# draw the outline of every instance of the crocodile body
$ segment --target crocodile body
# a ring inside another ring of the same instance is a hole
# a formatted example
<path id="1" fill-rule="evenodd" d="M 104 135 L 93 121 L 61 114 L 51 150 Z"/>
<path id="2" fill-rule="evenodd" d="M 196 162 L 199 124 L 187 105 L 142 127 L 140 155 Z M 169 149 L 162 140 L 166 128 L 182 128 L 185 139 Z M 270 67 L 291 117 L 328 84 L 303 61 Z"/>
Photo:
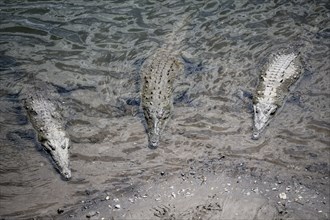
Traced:
<path id="1" fill-rule="evenodd" d="M 160 136 L 172 114 L 173 104 L 173 93 L 174 81 L 183 70 L 183 64 L 177 58 L 177 54 L 172 53 L 171 50 L 164 48 L 159 48 L 154 54 L 147 59 L 141 69 L 142 81 L 141 103 L 147 125 L 147 129 L 150 148 L 158 148 Z"/>
<path id="2" fill-rule="evenodd" d="M 300 64 L 299 59 L 297 54 L 293 53 L 282 53 L 275 56 L 274 57 L 269 64 L 262 73 L 260 77 L 259 84 L 255 93 L 253 102 L 254 112 L 254 125 L 252 139 L 258 139 L 265 128 L 271 120 L 283 105 L 287 96 L 289 92 L 290 87 L 298 80 L 301 74 L 300 71 Z"/>
<path id="3" fill-rule="evenodd" d="M 40 83 L 32 89 L 28 97 L 24 100 L 24 104 L 30 121 L 36 131 L 38 135 L 38 139 L 41 144 L 46 152 L 50 155 L 59 173 L 67 179 L 71 178 L 71 172 L 69 166 L 69 152 L 70 140 L 68 136 L 65 131 L 64 126 L 63 120 L 56 101 L 53 95 L 51 87 L 44 83 Z"/>

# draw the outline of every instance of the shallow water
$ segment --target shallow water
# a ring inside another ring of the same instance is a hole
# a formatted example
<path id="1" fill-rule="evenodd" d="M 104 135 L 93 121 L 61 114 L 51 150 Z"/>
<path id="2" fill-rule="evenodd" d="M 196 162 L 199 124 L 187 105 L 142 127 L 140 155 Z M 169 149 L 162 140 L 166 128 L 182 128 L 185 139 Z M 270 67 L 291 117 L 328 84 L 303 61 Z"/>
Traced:
<path id="1" fill-rule="evenodd" d="M 223 154 L 255 160 L 266 161 L 272 166 L 288 167 L 288 172 L 297 175 L 307 171 L 310 176 L 317 175 L 326 176 L 329 172 L 329 148 L 330 120 L 329 84 L 330 5 L 328 1 L 273 1 L 262 0 L 246 1 L 178 1 L 96 1 L 86 2 L 78 0 L 70 3 L 66 1 L 3 1 L 0 5 L 0 102 L 1 106 L 0 125 L 0 215 L 5 217 L 22 218 L 55 214 L 58 208 L 71 205 L 90 195 L 105 191 L 115 194 L 130 186 L 150 180 L 162 171 L 173 172 L 187 166 L 187 161 Z M 160 147 L 155 150 L 147 149 L 147 138 L 139 105 L 139 70 L 145 58 L 159 47 L 170 43 L 186 55 L 185 72 L 177 81 L 174 115 L 162 136 Z M 67 129 L 72 140 L 71 155 L 72 181 L 63 181 L 54 169 L 45 154 L 36 145 L 35 133 L 27 117 L 21 101 L 36 78 L 54 84 L 63 99 L 64 115 L 67 121 Z M 282 110 L 271 123 L 258 141 L 251 140 L 252 128 L 252 116 L 249 99 L 241 100 L 237 95 L 238 91 L 254 92 L 258 81 L 258 75 L 268 56 L 282 49 L 291 47 L 295 51 L 300 52 L 304 62 L 303 76 Z M 183 17 L 189 15 L 180 32 L 176 28 Z M 174 33 L 177 38 L 173 42 L 169 36 Z"/>

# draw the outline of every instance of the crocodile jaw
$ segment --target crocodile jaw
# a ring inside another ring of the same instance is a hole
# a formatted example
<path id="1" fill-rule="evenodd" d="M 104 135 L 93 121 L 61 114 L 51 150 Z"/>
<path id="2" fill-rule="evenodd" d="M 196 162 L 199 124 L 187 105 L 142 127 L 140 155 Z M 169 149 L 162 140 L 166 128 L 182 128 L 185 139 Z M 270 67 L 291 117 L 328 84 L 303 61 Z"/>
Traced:
<path id="1" fill-rule="evenodd" d="M 275 113 L 278 107 L 277 105 L 270 103 L 260 103 L 260 102 L 254 105 L 254 126 L 253 130 L 252 139 L 259 139 L 260 135 L 265 128 L 269 123 L 274 116 Z"/>
<path id="2" fill-rule="evenodd" d="M 154 149 L 155 149 L 159 146 L 160 138 L 161 134 L 165 127 L 167 122 L 168 118 L 164 118 L 156 116 L 154 116 L 150 122 L 149 120 L 149 126 L 150 124 L 148 131 L 149 144 L 149 148 Z"/>
<path id="3" fill-rule="evenodd" d="M 55 164 L 56 168 L 65 179 L 70 179 L 71 177 L 71 171 L 69 167 L 69 153 L 70 141 L 69 139 L 63 131 L 57 131 L 57 133 L 50 133 L 42 142 L 43 146 L 47 149 L 47 151 L 51 156 Z"/>
<path id="4" fill-rule="evenodd" d="M 149 148 L 154 149 L 158 147 L 160 139 L 161 134 L 165 127 L 171 115 L 171 112 L 170 107 L 166 106 L 168 107 L 162 108 L 145 108 L 144 111 L 145 117 L 147 122 L 148 130 Z"/>
<path id="5" fill-rule="evenodd" d="M 149 146 L 152 150 L 153 149 L 157 148 L 159 144 L 160 134 L 160 129 L 161 131 L 159 124 L 160 124 L 158 119 L 155 119 L 154 123 L 152 128 L 150 128 L 148 133 L 149 141 Z"/>

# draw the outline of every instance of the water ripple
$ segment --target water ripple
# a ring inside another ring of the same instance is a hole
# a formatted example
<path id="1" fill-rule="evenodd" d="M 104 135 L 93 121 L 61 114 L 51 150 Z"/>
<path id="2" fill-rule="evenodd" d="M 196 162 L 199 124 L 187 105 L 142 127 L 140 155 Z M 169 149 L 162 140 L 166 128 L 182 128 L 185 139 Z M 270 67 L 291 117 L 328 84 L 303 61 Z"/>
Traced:
<path id="1" fill-rule="evenodd" d="M 302 167 L 312 174 L 319 168 L 325 174 L 329 152 L 329 76 L 329 62 L 324 58 L 329 57 L 329 3 L 324 0 L 316 2 L 300 0 L 292 1 L 243 0 L 210 1 L 206 2 L 198 0 L 170 1 L 129 0 L 125 1 L 112 0 L 84 1 L 14 1 L 4 0 L 0 5 L 0 103 L 2 107 L 0 111 L 0 174 L 1 200 L 0 212 L 3 216 L 29 218 L 44 214 L 54 214 L 58 207 L 83 199 L 87 188 L 96 193 L 115 188 L 122 191 L 132 183 L 141 183 L 164 170 L 175 171 L 187 165 L 187 161 L 213 155 L 226 154 L 230 156 L 265 161 L 275 166 L 288 167 L 292 164 Z M 177 79 L 174 114 L 163 134 L 160 148 L 153 152 L 147 148 L 147 138 L 139 105 L 140 89 L 139 71 L 145 59 L 157 48 L 170 43 L 176 49 L 182 51 L 186 68 L 185 74 Z M 283 48 L 291 48 L 300 52 L 305 63 L 303 78 L 296 89 L 299 101 L 288 102 L 258 142 L 250 140 L 252 126 L 251 99 L 237 99 L 238 90 L 248 95 L 254 91 L 260 73 L 269 55 Z M 47 155 L 38 148 L 35 132 L 28 120 L 22 101 L 36 79 L 46 81 L 53 85 L 64 99 L 61 104 L 72 143 L 71 147 L 73 178 L 71 182 L 63 182 L 49 162 Z M 189 18 L 186 23 L 182 22 L 185 15 Z M 181 22 L 182 30 L 176 30 Z"/>

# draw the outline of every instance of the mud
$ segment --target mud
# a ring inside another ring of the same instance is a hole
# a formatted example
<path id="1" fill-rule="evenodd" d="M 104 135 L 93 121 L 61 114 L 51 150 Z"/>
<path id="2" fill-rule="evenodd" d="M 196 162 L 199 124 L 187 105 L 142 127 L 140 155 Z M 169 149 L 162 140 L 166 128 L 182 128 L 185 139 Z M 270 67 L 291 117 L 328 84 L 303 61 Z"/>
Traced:
<path id="1" fill-rule="evenodd" d="M 295 175 L 286 173 L 287 169 L 271 166 L 264 161 L 258 161 L 239 159 L 235 159 L 229 156 L 220 156 L 215 158 L 206 158 L 195 161 L 190 161 L 186 164 L 190 167 L 174 172 L 163 171 L 155 175 L 157 180 L 149 180 L 141 186 L 133 185 L 118 193 L 106 192 L 97 198 L 89 198 L 74 207 L 67 207 L 59 209 L 63 212 L 54 219 L 187 219 L 298 219 L 328 219 L 329 197 L 325 196 L 324 192 L 329 193 L 327 185 L 328 177 L 317 175 L 309 177 L 309 181 L 305 181 L 303 177 L 299 177 Z M 315 189 L 315 183 L 322 183 Z"/>

